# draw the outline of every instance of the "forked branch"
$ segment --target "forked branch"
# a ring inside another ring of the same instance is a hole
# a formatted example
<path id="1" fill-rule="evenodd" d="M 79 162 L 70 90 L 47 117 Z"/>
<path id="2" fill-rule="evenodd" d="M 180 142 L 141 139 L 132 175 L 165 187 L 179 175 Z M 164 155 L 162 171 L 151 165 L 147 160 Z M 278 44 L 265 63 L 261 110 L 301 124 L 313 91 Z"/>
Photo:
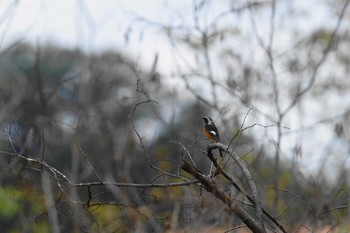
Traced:
<path id="1" fill-rule="evenodd" d="M 191 164 L 188 162 L 184 160 L 182 165 L 182 169 L 193 176 L 194 177 L 204 186 L 207 191 L 213 194 L 228 206 L 229 210 L 233 211 L 247 226 L 252 232 L 261 233 L 265 232 L 265 230 L 259 226 L 255 220 L 242 208 L 225 192 L 210 178 L 205 175 L 199 170 Z"/>

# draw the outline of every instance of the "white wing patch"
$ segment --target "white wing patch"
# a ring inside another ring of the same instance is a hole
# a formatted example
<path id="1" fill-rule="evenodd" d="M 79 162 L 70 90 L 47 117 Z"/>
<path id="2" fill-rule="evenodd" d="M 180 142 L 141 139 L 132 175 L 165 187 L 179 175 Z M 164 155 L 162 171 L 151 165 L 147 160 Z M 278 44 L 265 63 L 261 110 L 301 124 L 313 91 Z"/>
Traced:
<path id="1" fill-rule="evenodd" d="M 216 135 L 216 132 L 214 131 L 210 131 L 210 134 L 215 135 Z"/>

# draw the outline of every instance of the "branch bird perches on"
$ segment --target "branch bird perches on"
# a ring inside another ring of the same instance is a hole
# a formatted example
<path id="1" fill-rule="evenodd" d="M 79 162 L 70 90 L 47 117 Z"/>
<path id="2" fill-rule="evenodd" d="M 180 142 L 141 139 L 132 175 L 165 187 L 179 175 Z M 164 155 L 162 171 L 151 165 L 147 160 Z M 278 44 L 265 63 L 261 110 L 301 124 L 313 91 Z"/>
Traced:
<path id="1" fill-rule="evenodd" d="M 237 190 L 241 194 L 250 201 L 250 203 L 256 208 L 257 222 L 242 208 L 226 193 L 214 182 L 195 167 L 186 161 L 183 161 L 182 169 L 187 172 L 193 176 L 205 187 L 207 191 L 212 193 L 227 205 L 233 212 L 237 214 L 244 223 L 254 232 L 265 232 L 265 228 L 262 219 L 262 215 L 266 216 L 269 219 L 283 232 L 286 233 L 286 229 L 278 222 L 276 218 L 272 216 L 269 212 L 262 208 L 259 200 L 256 186 L 251 174 L 246 165 L 233 150 L 229 150 L 228 146 L 224 145 L 220 143 L 215 143 L 207 146 L 207 155 L 216 168 L 218 176 L 220 174 L 232 184 Z M 229 155 L 236 161 L 238 165 L 242 170 L 245 176 L 248 180 L 252 195 L 249 194 L 242 188 L 226 173 L 222 169 L 214 157 L 211 150 L 218 149 Z"/>

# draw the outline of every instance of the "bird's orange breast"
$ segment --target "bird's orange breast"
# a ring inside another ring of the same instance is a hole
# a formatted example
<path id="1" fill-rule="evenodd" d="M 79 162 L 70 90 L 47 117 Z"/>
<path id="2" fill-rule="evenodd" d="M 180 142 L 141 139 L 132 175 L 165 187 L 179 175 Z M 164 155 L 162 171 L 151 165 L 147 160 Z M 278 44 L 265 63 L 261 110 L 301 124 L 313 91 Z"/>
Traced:
<path id="1" fill-rule="evenodd" d="M 218 142 L 220 141 L 215 137 L 213 136 L 215 135 L 210 134 L 210 131 L 209 133 L 205 127 L 203 127 L 203 130 L 206 137 L 213 141 Z"/>

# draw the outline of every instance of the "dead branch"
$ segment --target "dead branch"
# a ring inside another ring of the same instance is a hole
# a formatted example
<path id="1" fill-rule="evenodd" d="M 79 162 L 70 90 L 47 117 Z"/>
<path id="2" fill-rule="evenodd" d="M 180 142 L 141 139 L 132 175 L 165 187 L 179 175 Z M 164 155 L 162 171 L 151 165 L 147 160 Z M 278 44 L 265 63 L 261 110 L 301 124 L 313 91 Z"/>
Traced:
<path id="1" fill-rule="evenodd" d="M 207 155 L 216 168 L 218 172 L 216 173 L 223 175 L 223 177 L 229 181 L 234 187 L 248 199 L 253 206 L 256 206 L 256 200 L 250 195 L 241 187 L 225 172 L 223 170 L 217 162 L 213 155 L 212 150 L 215 149 L 219 148 L 220 150 L 224 149 L 220 147 L 215 147 L 217 146 L 216 144 L 218 144 L 223 145 L 219 143 L 217 143 L 209 146 L 208 145 L 208 150 Z M 274 223 L 281 231 L 285 233 L 287 232 L 285 228 L 277 221 L 277 217 L 272 216 L 269 212 L 262 207 L 261 206 L 262 212 L 262 213 Z M 227 153 L 227 147 L 225 146 L 226 148 L 225 153 Z"/>
<path id="2" fill-rule="evenodd" d="M 251 174 L 246 165 L 232 149 L 230 152 L 228 146 L 226 146 L 220 143 L 215 143 L 207 147 L 208 151 L 208 158 L 213 157 L 211 150 L 219 148 L 218 149 L 227 153 L 232 157 L 241 169 L 244 175 L 247 179 L 250 187 L 255 204 L 257 219 L 259 223 L 263 224 L 262 219 L 262 210 L 261 205 L 256 186 Z"/>
<path id="3" fill-rule="evenodd" d="M 228 206 L 229 210 L 233 211 L 247 226 L 248 228 L 254 232 L 260 233 L 261 232 L 266 232 L 264 228 L 261 228 L 253 218 L 243 209 L 238 205 L 236 203 L 232 198 L 217 185 L 213 180 L 209 178 L 200 171 L 195 167 L 186 161 L 184 160 L 183 162 L 182 169 L 187 172 L 193 176 L 204 186 L 207 191 L 213 194 Z"/>

